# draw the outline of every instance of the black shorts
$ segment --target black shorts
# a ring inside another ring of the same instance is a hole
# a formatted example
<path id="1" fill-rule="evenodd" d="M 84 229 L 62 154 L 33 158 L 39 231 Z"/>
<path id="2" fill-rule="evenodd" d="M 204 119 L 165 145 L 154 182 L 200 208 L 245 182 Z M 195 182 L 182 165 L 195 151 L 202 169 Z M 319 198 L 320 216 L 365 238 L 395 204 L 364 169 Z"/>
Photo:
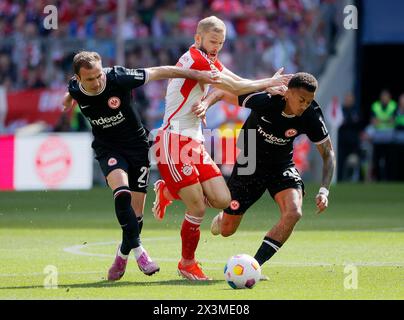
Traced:
<path id="1" fill-rule="evenodd" d="M 239 166 L 236 162 L 227 184 L 231 193 L 232 200 L 230 206 L 224 210 L 225 213 L 233 215 L 240 215 L 245 213 L 264 193 L 267 189 L 273 199 L 277 193 L 286 189 L 293 188 L 302 190 L 303 195 L 304 193 L 304 184 L 297 169 L 293 165 L 289 165 L 275 169 L 269 169 L 264 165 L 257 165 L 255 172 L 251 175 L 239 175 L 237 170 Z"/>
<path id="2" fill-rule="evenodd" d="M 98 144 L 99 143 L 93 143 L 93 148 L 102 171 L 106 178 L 110 172 L 116 169 L 122 169 L 128 174 L 129 186 L 130 190 L 138 192 L 147 193 L 147 189 L 149 178 L 150 169 L 149 154 L 149 148 L 147 147 L 128 148 L 125 150 L 121 150 Z"/>

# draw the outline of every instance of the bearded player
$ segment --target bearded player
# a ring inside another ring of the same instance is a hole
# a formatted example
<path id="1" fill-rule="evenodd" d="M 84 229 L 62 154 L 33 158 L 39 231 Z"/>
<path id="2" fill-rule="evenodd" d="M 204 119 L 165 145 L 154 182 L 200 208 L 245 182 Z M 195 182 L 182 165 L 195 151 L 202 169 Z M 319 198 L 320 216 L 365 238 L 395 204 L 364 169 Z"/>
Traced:
<path id="1" fill-rule="evenodd" d="M 182 245 L 181 258 L 178 264 L 178 271 L 180 275 L 189 280 L 209 280 L 194 257 L 200 236 L 200 226 L 203 220 L 207 204 L 218 209 L 228 208 L 231 199 L 229 191 L 219 169 L 204 148 L 201 124 L 201 119 L 193 113 L 192 106 L 197 102 L 202 100 L 207 94 L 209 87 L 194 80 L 181 80 L 175 79 L 170 81 L 167 89 L 164 122 L 158 134 L 153 150 L 162 179 L 155 183 L 156 199 L 154 203 L 153 212 L 156 218 L 160 220 L 164 217 L 167 206 L 175 199 L 181 199 L 185 204 L 187 210 L 181 227 L 181 235 Z M 255 81 L 240 78 L 224 67 L 218 59 L 218 55 L 224 44 L 226 33 L 226 27 L 222 20 L 212 16 L 201 20 L 198 24 L 195 36 L 195 42 L 179 60 L 177 65 L 191 70 L 220 70 L 220 84 L 211 84 L 217 88 L 223 89 L 236 94 L 241 94 L 273 86 L 286 85 L 290 79 L 291 75 L 281 75 L 282 70 L 278 71 L 274 77 Z"/>

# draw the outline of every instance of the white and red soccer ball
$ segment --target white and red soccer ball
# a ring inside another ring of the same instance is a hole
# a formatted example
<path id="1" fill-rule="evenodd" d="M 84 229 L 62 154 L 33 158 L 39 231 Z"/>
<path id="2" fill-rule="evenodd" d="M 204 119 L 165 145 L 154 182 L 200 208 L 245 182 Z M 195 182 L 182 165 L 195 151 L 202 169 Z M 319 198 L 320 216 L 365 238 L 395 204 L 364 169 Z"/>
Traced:
<path id="1" fill-rule="evenodd" d="M 257 260 L 250 256 L 246 254 L 237 254 L 239 255 L 232 256 L 227 262 L 224 269 L 224 275 L 227 282 L 233 289 L 242 289 L 247 288 L 251 289 L 259 282 L 261 275 L 261 268 Z"/>

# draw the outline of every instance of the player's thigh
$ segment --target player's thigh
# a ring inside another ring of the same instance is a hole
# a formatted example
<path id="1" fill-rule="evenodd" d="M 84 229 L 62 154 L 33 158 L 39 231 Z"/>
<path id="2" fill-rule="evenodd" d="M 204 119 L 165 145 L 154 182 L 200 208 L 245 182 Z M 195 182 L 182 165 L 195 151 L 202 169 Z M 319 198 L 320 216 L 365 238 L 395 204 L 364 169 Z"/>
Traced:
<path id="1" fill-rule="evenodd" d="M 179 191 L 195 184 L 199 184 L 199 180 L 198 171 L 193 162 L 185 156 L 179 156 L 187 153 L 193 145 L 199 146 L 200 143 L 197 143 L 188 137 L 185 137 L 174 134 L 167 131 L 161 131 L 158 136 L 152 151 L 155 155 L 157 162 L 157 166 L 159 170 L 161 177 L 165 182 L 168 190 L 175 199 L 181 199 Z"/>
<path id="2" fill-rule="evenodd" d="M 128 173 L 129 164 L 124 157 L 120 154 L 116 152 L 109 150 L 104 150 L 101 155 L 96 157 L 100 165 L 102 171 L 106 179 L 108 186 L 113 190 L 119 187 L 124 186 L 129 186 Z"/>
<path id="3" fill-rule="evenodd" d="M 201 217 L 204 215 L 205 207 L 203 190 L 200 183 L 196 183 L 182 188 L 177 192 L 179 196 L 186 206 L 190 214 L 194 216 Z"/>
<path id="4" fill-rule="evenodd" d="M 264 174 L 257 172 L 251 175 L 238 175 L 237 164 L 236 164 L 230 177 L 227 183 L 232 199 L 229 206 L 224 211 L 222 223 L 222 234 L 225 232 L 229 233 L 234 232 L 238 228 L 243 216 L 252 205 L 261 198 L 266 189 L 265 178 Z"/>
<path id="5" fill-rule="evenodd" d="M 201 183 L 203 191 L 209 202 L 214 208 L 221 209 L 227 208 L 230 204 L 231 198 L 230 192 L 224 179 L 223 176 L 217 176 L 202 182 Z"/>
<path id="6" fill-rule="evenodd" d="M 302 204 L 303 198 L 302 189 L 297 187 L 295 188 L 289 188 L 281 191 L 276 194 L 274 198 L 279 207 L 282 216 L 286 218 L 290 218 L 294 220 L 299 220 L 302 215 Z"/>
<path id="7" fill-rule="evenodd" d="M 277 171 L 271 174 L 268 185 L 268 190 L 278 205 L 283 216 L 289 215 L 293 218 L 299 219 L 302 214 L 302 204 L 304 192 L 304 184 L 296 167 L 290 166 Z"/>

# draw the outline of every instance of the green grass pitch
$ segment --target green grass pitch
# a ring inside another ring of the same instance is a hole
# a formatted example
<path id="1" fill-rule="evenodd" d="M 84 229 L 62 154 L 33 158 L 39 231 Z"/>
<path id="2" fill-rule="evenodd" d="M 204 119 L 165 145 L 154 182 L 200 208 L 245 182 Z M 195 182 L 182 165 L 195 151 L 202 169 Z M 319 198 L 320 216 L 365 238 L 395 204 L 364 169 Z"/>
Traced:
<path id="1" fill-rule="evenodd" d="M 377 184 L 367 185 L 353 184 L 332 186 L 329 209 L 322 215 L 315 215 L 314 198 L 318 185 L 307 185 L 303 216 L 290 239 L 283 247 L 263 268 L 263 273 L 270 277 L 269 281 L 259 283 L 251 290 L 232 290 L 224 280 L 223 271 L 226 260 L 234 254 L 243 253 L 254 255 L 265 233 L 276 221 L 279 215 L 276 205 L 267 194 L 248 211 L 237 233 L 229 238 L 211 236 L 209 231 L 210 221 L 217 212 L 210 208 L 203 223 L 197 256 L 207 274 L 215 279 L 209 283 L 190 282 L 179 277 L 175 271 L 180 254 L 180 238 L 179 231 L 184 211 L 182 203 L 176 202 L 169 208 L 162 222 L 155 221 L 150 210 L 154 194 L 150 189 L 145 211 L 145 222 L 142 236 L 145 247 L 161 266 L 161 272 L 148 278 L 140 272 L 132 255 L 125 276 L 117 283 L 107 283 L 106 274 L 112 262 L 121 233 L 114 213 L 111 192 L 106 188 L 96 188 L 90 191 L 38 192 L 0 192 L 0 299 L 174 299 L 178 300 L 199 299 L 238 300 L 260 299 L 264 300 L 281 299 L 404 299 L 404 184 Z M 57 289 L 46 289 L 44 284 L 48 283 L 52 272 L 45 268 L 50 265 L 57 268 Z M 356 267 L 357 288 L 352 287 L 354 274 L 348 265 Z"/>

